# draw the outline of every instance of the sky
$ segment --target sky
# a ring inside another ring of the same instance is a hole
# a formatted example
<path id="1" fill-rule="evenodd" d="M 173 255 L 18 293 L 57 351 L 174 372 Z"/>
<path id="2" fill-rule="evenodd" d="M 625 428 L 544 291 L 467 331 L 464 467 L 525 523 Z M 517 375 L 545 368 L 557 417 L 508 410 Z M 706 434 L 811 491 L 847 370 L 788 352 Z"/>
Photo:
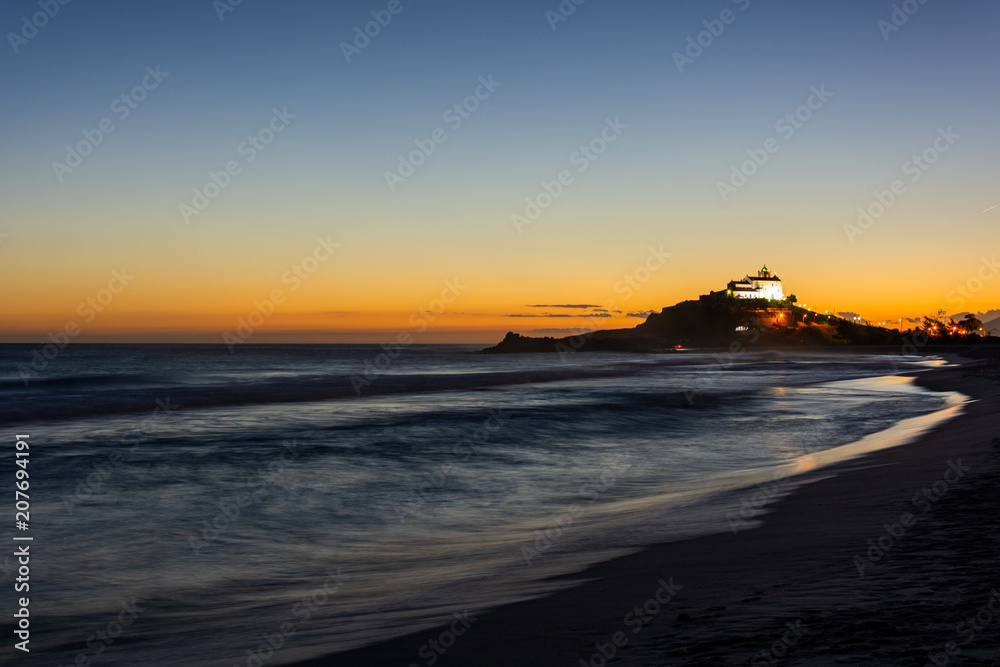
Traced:
<path id="1" fill-rule="evenodd" d="M 3 130 L 0 134 L 0 342 L 44 343 L 63 331 L 76 342 L 280 342 L 496 342 L 508 330 L 534 336 L 637 325 L 648 312 L 705 294 L 766 265 L 808 307 L 894 322 L 928 313 L 982 312 L 1000 306 L 997 249 L 1000 195 L 997 186 L 1000 3 L 982 0 L 796 2 L 763 0 L 576 2 L 384 0 L 369 2 L 186 0 L 164 3 L 10 0 L 0 10 Z"/>

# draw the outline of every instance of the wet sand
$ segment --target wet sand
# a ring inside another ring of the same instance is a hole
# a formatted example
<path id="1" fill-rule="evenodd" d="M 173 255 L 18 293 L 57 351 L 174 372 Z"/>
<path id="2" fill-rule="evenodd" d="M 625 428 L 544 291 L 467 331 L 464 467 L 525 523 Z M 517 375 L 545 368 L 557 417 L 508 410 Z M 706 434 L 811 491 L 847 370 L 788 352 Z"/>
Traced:
<path id="1" fill-rule="evenodd" d="M 810 473 L 805 484 L 774 505 L 757 528 L 659 545 L 594 567 L 581 574 L 588 582 L 540 599 L 499 608 L 474 620 L 303 663 L 303 667 L 502 665 L 907 665 L 1000 665 L 1000 390 L 998 363 L 951 358 L 963 366 L 918 373 L 918 383 L 931 389 L 958 391 L 974 398 L 961 416 L 935 428 L 911 444 L 881 451 Z"/>

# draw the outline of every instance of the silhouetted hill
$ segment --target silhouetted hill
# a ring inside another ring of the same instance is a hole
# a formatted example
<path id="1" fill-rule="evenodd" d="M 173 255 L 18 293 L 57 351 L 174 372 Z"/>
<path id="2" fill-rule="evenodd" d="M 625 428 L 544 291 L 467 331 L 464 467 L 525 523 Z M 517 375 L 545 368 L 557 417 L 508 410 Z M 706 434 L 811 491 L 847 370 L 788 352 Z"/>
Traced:
<path id="1" fill-rule="evenodd" d="M 679 303 L 652 314 L 635 328 L 599 331 L 561 338 L 532 338 L 509 332 L 499 344 L 483 351 L 489 353 L 599 351 L 658 352 L 682 346 L 709 347 L 754 346 L 832 346 L 855 345 L 901 345 L 903 341 L 897 331 L 852 322 L 830 315 L 820 314 L 785 303 L 717 297 Z"/>

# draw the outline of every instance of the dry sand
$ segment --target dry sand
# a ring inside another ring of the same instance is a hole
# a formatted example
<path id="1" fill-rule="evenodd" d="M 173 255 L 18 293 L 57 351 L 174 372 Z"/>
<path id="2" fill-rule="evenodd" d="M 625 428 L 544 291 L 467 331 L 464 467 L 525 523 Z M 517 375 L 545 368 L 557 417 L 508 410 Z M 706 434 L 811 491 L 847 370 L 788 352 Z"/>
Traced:
<path id="1" fill-rule="evenodd" d="M 306 663 L 309 667 L 397 666 L 590 665 L 1000 665 L 1000 538 L 997 509 L 1000 492 L 1000 387 L 997 362 L 960 361 L 964 366 L 919 373 L 917 382 L 931 389 L 959 391 L 976 399 L 960 417 L 943 424 L 911 444 L 878 452 L 812 473 L 815 479 L 774 505 L 759 527 L 740 532 L 664 544 L 596 566 L 583 574 L 592 581 L 547 597 L 504 607 L 482 616 L 441 655 L 427 648 L 446 631 L 445 627 Z"/>

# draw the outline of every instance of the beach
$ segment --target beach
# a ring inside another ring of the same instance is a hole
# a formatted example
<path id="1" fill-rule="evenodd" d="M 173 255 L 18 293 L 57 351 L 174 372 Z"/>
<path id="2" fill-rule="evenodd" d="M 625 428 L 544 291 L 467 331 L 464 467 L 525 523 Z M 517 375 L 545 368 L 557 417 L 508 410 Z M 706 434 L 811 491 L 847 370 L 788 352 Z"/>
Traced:
<path id="1" fill-rule="evenodd" d="M 828 3 L 702 2 L 248 2 L 229 0 L 171 3 L 26 0 L 5 3 L 8 94 L 0 247 L 0 437 L 6 442 L 7 552 L 0 555 L 0 606 L 14 637 L 0 664 L 61 667 L 585 667 L 1000 664 L 1000 265 L 996 252 L 1000 88 L 990 84 L 1000 2 L 903 0 Z"/>
<path id="2" fill-rule="evenodd" d="M 881 649 L 891 664 L 916 664 L 969 638 L 955 629 L 962 615 L 989 604 L 997 548 L 988 534 L 996 394 L 995 369 L 935 349 L 926 356 L 900 355 L 898 349 L 762 349 L 729 355 L 709 349 L 662 354 L 485 355 L 468 345 L 411 348 L 355 393 L 351 381 L 383 351 L 379 346 L 256 346 L 230 356 L 224 346 L 121 346 L 75 346 L 27 386 L 15 374 L 23 347 L 0 347 L 0 383 L 7 427 L 45 445 L 36 468 L 44 472 L 45 495 L 35 501 L 46 548 L 34 574 L 48 585 L 32 598 L 32 616 L 46 620 L 31 649 L 56 664 L 95 662 L 114 667 L 146 663 L 216 667 L 277 665 L 439 665 L 767 664 L 839 657 L 856 664 Z M 949 660 L 971 659 L 993 631 L 988 623 Z M 127 628 L 116 625 L 124 607 L 136 614 Z"/>
<path id="3" fill-rule="evenodd" d="M 918 384 L 934 391 L 958 391 L 972 398 L 960 416 L 932 429 L 910 444 L 873 453 L 808 474 L 789 496 L 773 505 L 758 527 L 658 545 L 592 567 L 572 578 L 584 583 L 541 598 L 506 606 L 480 616 L 364 648 L 302 663 L 302 667 L 385 665 L 832 665 L 1000 665 L 1000 533 L 996 524 L 997 484 L 1000 479 L 1000 431 L 996 417 L 1000 401 L 996 361 L 977 361 L 946 354 L 952 366 L 916 374 Z"/>

